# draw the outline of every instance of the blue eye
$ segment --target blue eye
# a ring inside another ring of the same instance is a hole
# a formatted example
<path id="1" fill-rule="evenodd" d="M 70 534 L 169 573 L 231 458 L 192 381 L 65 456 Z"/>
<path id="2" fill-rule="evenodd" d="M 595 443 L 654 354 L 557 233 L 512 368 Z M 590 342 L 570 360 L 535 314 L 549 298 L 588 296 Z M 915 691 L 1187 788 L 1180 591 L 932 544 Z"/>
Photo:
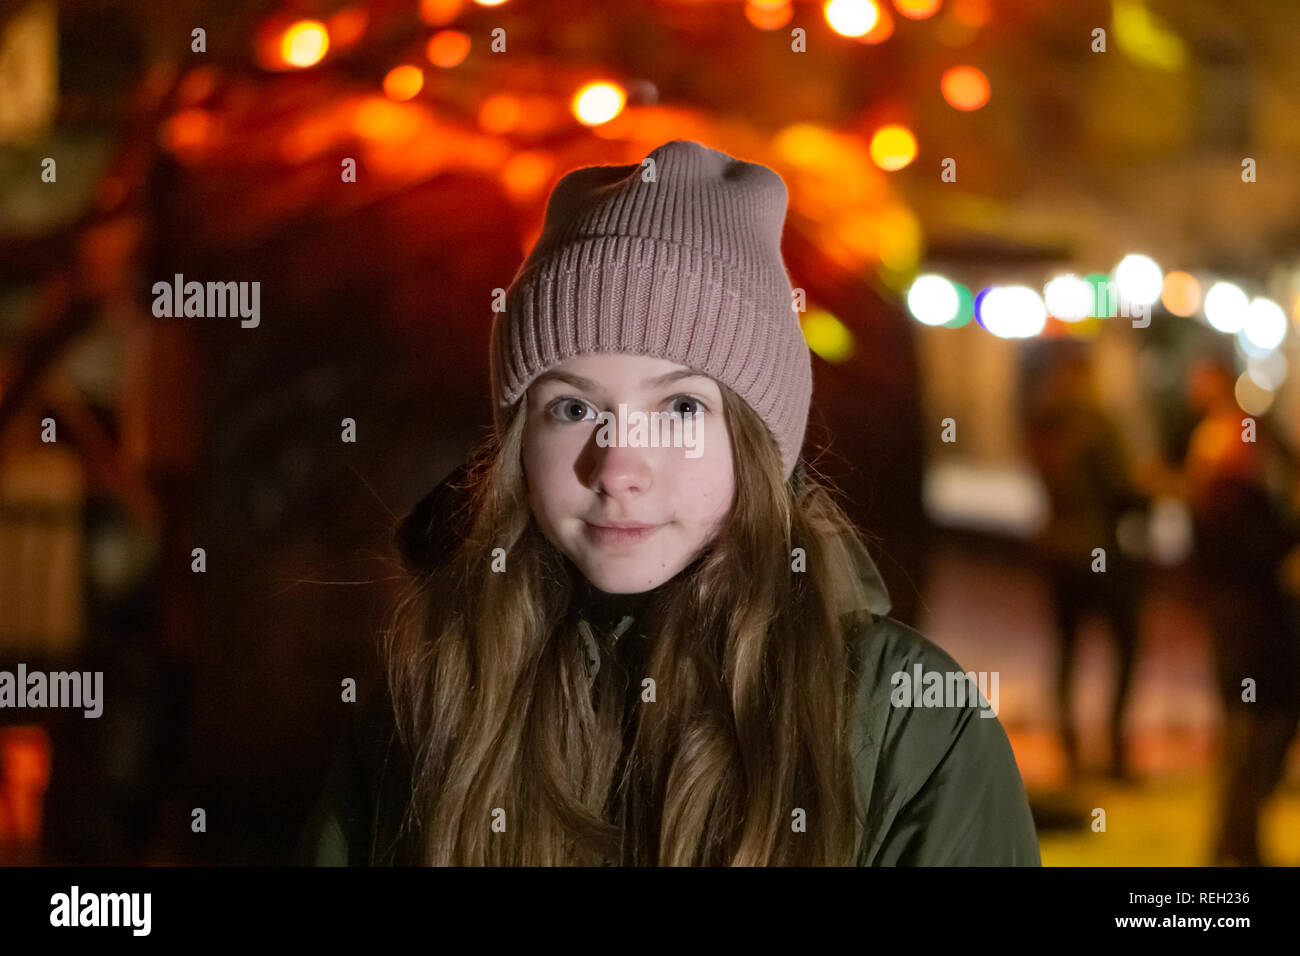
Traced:
<path id="1" fill-rule="evenodd" d="M 563 397 L 552 403 L 550 410 L 553 416 L 566 423 L 575 423 L 587 420 L 585 415 L 581 418 L 568 417 L 575 410 L 591 410 L 591 406 L 579 399 L 572 397 Z"/>
<path id="2" fill-rule="evenodd" d="M 702 400 L 696 397 L 688 395 L 680 395 L 673 398 L 673 410 L 682 414 L 683 418 L 699 416 L 709 409 Z M 684 411 L 678 406 L 684 401 L 688 403 L 692 403 L 699 407 L 694 411 Z"/>
<path id="3" fill-rule="evenodd" d="M 572 396 L 563 396 L 552 402 L 548 409 L 548 413 L 560 422 L 573 424 L 595 419 L 594 409 L 587 402 Z M 670 400 L 670 408 L 685 418 L 698 417 L 709 410 L 703 400 L 691 395 L 681 394 Z M 689 407 L 684 410 L 679 406 L 686 402 Z M 573 417 L 577 413 L 581 413 L 583 417 Z"/>

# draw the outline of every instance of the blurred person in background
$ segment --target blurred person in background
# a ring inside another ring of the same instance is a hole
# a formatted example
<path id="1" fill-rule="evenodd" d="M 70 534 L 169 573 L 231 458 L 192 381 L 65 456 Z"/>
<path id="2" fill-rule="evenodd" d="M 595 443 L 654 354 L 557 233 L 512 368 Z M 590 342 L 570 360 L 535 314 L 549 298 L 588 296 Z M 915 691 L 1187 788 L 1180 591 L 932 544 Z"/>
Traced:
<path id="1" fill-rule="evenodd" d="M 1299 540 L 1293 502 L 1296 491 L 1296 460 L 1268 418 L 1248 416 L 1237 404 L 1234 388 L 1237 376 L 1229 358 L 1213 356 L 1195 361 L 1188 373 L 1188 400 L 1199 420 L 1190 437 L 1185 464 L 1186 491 L 1194 533 L 1193 565 L 1211 639 L 1217 683 L 1224 708 L 1218 815 L 1212 865 L 1261 865 L 1257 825 L 1262 807 L 1283 776 L 1286 755 L 1300 719 L 1300 652 L 1296 628 L 1296 588 L 1288 583 L 1288 557 Z"/>
<path id="2" fill-rule="evenodd" d="M 1146 501 L 1133 480 L 1130 462 L 1118 428 L 1097 400 L 1092 383 L 1092 360 L 1084 342 L 1044 341 L 1030 359 L 1023 382 L 1022 427 L 1028 454 L 1045 486 L 1051 514 L 1031 545 L 1031 553 L 1046 579 L 1061 645 L 1056 692 L 1068 777 L 1073 780 L 1079 773 L 1079 745 L 1072 705 L 1072 686 L 1079 628 L 1086 611 L 1096 608 L 1108 620 L 1115 644 L 1117 677 L 1110 717 L 1110 775 L 1117 779 L 1129 778 L 1131 765 L 1122 732 L 1139 635 L 1140 590 L 1139 567 L 1119 546 L 1118 521 L 1128 510 L 1145 508 Z M 1093 571 L 1095 547 L 1105 550 L 1105 571 Z"/>

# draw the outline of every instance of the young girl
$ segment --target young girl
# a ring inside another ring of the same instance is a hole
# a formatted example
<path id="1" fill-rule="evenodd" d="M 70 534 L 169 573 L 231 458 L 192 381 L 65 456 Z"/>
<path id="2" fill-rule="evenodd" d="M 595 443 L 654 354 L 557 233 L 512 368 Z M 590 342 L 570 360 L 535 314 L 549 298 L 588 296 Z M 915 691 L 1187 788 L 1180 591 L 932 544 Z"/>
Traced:
<path id="1" fill-rule="evenodd" d="M 320 864 L 745 865 L 1040 864 L 1035 832 L 1021 778 L 1004 731 L 980 693 L 960 704 L 905 699 L 916 673 L 961 674 L 955 661 L 926 638 L 887 616 L 889 599 L 853 523 L 799 458 L 811 399 L 811 365 L 780 251 L 787 188 L 773 171 L 689 141 L 671 141 L 639 165 L 578 169 L 561 179 L 550 198 L 542 234 L 512 282 L 492 334 L 493 439 L 406 518 L 399 537 L 411 581 L 382 642 L 387 681 L 362 706 L 334 760 L 324 793 L 303 836 L 303 860 Z"/>

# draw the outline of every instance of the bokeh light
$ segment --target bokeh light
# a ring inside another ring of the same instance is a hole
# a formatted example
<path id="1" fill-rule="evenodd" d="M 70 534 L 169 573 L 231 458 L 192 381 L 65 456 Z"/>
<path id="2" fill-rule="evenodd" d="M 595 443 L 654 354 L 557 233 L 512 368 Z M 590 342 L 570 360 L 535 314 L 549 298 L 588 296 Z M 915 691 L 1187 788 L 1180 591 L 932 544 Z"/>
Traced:
<path id="1" fill-rule="evenodd" d="M 1259 380 L 1248 370 L 1238 376 L 1234 388 L 1235 399 L 1240 408 L 1249 415 L 1258 416 L 1267 412 L 1272 405 L 1275 397 L 1275 392 L 1266 383 Z"/>
<path id="2" fill-rule="evenodd" d="M 941 79 L 941 92 L 947 102 L 956 109 L 970 111 L 981 108 L 988 102 L 990 93 L 990 84 L 984 73 L 976 68 L 968 66 L 956 66 L 945 71 Z"/>
<path id="3" fill-rule="evenodd" d="M 906 127 L 896 124 L 890 124 L 877 129 L 870 142 L 870 156 L 877 166 L 888 171 L 895 171 L 903 168 L 912 162 L 916 155 L 917 147 L 914 135 Z"/>
<path id="4" fill-rule="evenodd" d="M 977 313 L 981 325 L 994 335 L 1004 338 L 1022 338 L 1034 336 L 1041 332 L 1046 322 L 1046 308 L 1041 297 L 1031 288 L 1021 285 L 991 287 L 983 292 L 977 304 Z"/>
<path id="5" fill-rule="evenodd" d="M 432 65 L 442 68 L 450 68 L 458 65 L 464 61 L 470 49 L 470 39 L 467 33 L 457 30 L 440 30 L 431 37 L 426 48 L 426 55 Z"/>
<path id="6" fill-rule="evenodd" d="M 918 277 L 911 286 L 906 297 L 909 309 L 914 318 L 924 324 L 933 326 L 946 324 L 958 316 L 959 297 L 956 289 L 952 283 L 941 275 L 927 274 Z"/>
<path id="7" fill-rule="evenodd" d="M 1276 349 L 1284 339 L 1287 328 L 1287 319 L 1285 313 L 1279 304 L 1270 299 L 1259 297 L 1251 301 L 1244 314 L 1240 335 L 1257 349 L 1266 352 Z"/>
<path id="8" fill-rule="evenodd" d="M 747 21 L 753 26 L 759 29 L 770 30 L 778 29 L 786 25 L 793 17 L 793 8 L 789 0 L 747 0 L 744 10 Z"/>
<path id="9" fill-rule="evenodd" d="M 383 80 L 383 88 L 386 95 L 394 100 L 402 101 L 411 99 L 418 94 L 423 87 L 424 79 L 422 70 L 418 67 L 413 65 L 401 65 L 390 70 Z"/>
<path id="10" fill-rule="evenodd" d="M 953 285 L 958 296 L 958 308 L 956 316 L 944 325 L 948 328 L 960 328 L 970 323 L 974 316 L 974 297 L 969 288 L 961 283 L 955 281 Z"/>
<path id="11" fill-rule="evenodd" d="M 1200 285 L 1197 279 L 1187 272 L 1175 270 L 1165 275 L 1161 296 L 1161 300 L 1164 306 L 1171 314 L 1183 317 L 1191 317 L 1200 307 L 1202 299 Z"/>
<path id="12" fill-rule="evenodd" d="M 1205 297 L 1203 308 L 1205 317 L 1211 326 L 1222 333 L 1236 334 L 1242 327 L 1249 304 L 1247 296 L 1241 288 L 1231 282 L 1217 281 L 1210 288 Z"/>
<path id="13" fill-rule="evenodd" d="M 572 108 L 575 117 L 585 125 L 594 126 L 606 123 L 621 113 L 626 101 L 626 95 L 620 86 L 606 81 L 597 81 L 583 86 L 573 97 Z"/>
<path id="14" fill-rule="evenodd" d="M 901 16 L 916 20 L 925 19 L 935 14 L 941 6 L 941 0 L 894 0 L 894 5 Z"/>
<path id="15" fill-rule="evenodd" d="M 502 171 L 502 179 L 507 191 L 515 201 L 522 202 L 534 199 L 544 191 L 554 173 L 554 161 L 543 151 L 523 151 L 516 154 L 509 159 Z"/>
<path id="16" fill-rule="evenodd" d="M 314 20 L 300 20 L 288 26 L 285 31 L 280 44 L 280 55 L 284 62 L 291 66 L 302 68 L 313 66 L 323 59 L 329 47 L 329 35 L 324 23 Z"/>
<path id="17" fill-rule="evenodd" d="M 895 20 L 888 7 L 884 6 L 877 6 L 878 16 L 873 26 L 863 35 L 855 38 L 858 42 L 870 45 L 879 44 L 893 35 L 895 27 Z"/>
<path id="18" fill-rule="evenodd" d="M 1159 299 L 1163 283 L 1163 275 L 1158 265 L 1149 257 L 1139 254 L 1129 254 L 1122 259 L 1115 269 L 1115 277 L 1121 299 L 1126 302 L 1145 306 L 1153 304 Z"/>
<path id="19" fill-rule="evenodd" d="M 1046 307 L 1052 316 L 1065 322 L 1077 322 L 1091 316 L 1095 308 L 1095 286 L 1073 274 L 1065 274 L 1054 278 L 1044 286 L 1044 296 Z"/>
<path id="20" fill-rule="evenodd" d="M 483 132 L 495 135 L 500 135 L 508 132 L 516 127 L 521 116 L 523 107 L 518 97 L 511 93 L 495 93 L 485 100 L 478 111 L 477 118 L 479 127 Z"/>
<path id="21" fill-rule="evenodd" d="M 801 316 L 801 328 L 810 350 L 826 361 L 836 363 L 846 361 L 854 353 L 853 337 L 849 329 L 835 316 L 823 309 L 810 309 Z"/>
<path id="22" fill-rule="evenodd" d="M 464 5 L 464 0 L 420 0 L 419 7 L 419 16 L 424 23 L 431 26 L 443 26 L 455 20 L 460 14 Z"/>
<path id="23" fill-rule="evenodd" d="M 171 116 L 160 126 L 159 137 L 161 144 L 169 150 L 182 153 L 202 147 L 211 139 L 215 125 L 211 114 L 203 109 L 194 108 L 181 111 Z"/>
<path id="24" fill-rule="evenodd" d="M 364 8 L 355 7 L 342 10 L 330 17 L 327 22 L 327 33 L 330 46 L 342 49 L 355 45 L 363 36 L 369 23 L 369 13 Z"/>
<path id="25" fill-rule="evenodd" d="M 848 37 L 860 37 L 866 35 L 875 24 L 879 16 L 878 5 L 870 0 L 828 0 L 824 6 L 824 15 L 828 24 L 838 34 Z"/>

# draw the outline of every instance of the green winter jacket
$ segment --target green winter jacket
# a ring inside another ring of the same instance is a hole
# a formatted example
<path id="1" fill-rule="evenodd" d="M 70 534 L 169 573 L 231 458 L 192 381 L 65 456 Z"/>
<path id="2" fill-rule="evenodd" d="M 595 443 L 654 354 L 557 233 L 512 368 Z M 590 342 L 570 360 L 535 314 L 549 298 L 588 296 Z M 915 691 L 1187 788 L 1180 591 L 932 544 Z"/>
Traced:
<path id="1" fill-rule="evenodd" d="M 887 616 L 891 603 L 875 564 L 861 547 L 854 549 L 863 586 L 860 606 L 845 612 L 845 624 L 853 639 L 864 642 L 852 731 L 856 786 L 867 809 L 865 824 L 858 822 L 856 861 L 861 866 L 918 865 L 1042 865 L 1035 830 L 1025 789 L 1009 742 L 997 716 L 984 715 L 986 700 L 965 706 L 893 706 L 894 674 L 906 674 L 910 686 L 916 670 L 945 674 L 962 670 L 951 656 L 915 630 Z M 358 706 L 335 750 L 322 793 L 300 837 L 299 862 L 305 865 L 410 865 L 416 862 L 398 832 L 407 794 L 409 766 L 396 735 L 390 702 L 382 689 Z M 600 659 L 586 627 L 590 665 Z M 634 621 L 626 616 L 614 630 L 617 636 Z"/>

